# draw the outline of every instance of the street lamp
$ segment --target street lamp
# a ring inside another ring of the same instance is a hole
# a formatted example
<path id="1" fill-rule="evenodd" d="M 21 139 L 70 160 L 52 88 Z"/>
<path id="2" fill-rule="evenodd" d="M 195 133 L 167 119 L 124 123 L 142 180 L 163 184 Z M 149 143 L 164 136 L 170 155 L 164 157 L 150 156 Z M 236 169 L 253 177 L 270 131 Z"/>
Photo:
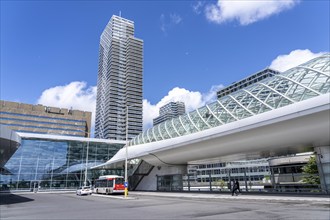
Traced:
<path id="1" fill-rule="evenodd" d="M 85 167 L 85 175 L 84 182 L 84 186 L 87 186 L 87 177 L 88 163 L 88 158 L 89 154 L 88 156 L 89 150 L 89 139 L 88 139 L 87 144 L 86 160 Z M 89 138 L 90 138 L 89 136 L 89 132 L 85 132 L 87 133 L 87 138 Z"/>
<path id="2" fill-rule="evenodd" d="M 135 104 L 136 105 L 126 105 L 126 139 L 125 152 L 126 150 L 125 157 L 125 184 L 124 182 L 125 190 L 125 198 L 127 198 L 128 194 L 128 171 L 127 173 L 128 167 L 128 111 L 129 107 L 138 106 L 140 106 Z"/>

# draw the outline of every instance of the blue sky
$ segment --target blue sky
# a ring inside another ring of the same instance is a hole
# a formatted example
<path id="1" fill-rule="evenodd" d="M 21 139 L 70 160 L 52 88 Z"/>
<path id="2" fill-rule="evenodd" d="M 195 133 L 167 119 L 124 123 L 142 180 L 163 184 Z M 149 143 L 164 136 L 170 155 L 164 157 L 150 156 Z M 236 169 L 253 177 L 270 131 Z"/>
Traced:
<path id="1" fill-rule="evenodd" d="M 144 126 L 149 128 L 152 118 L 158 116 L 159 107 L 169 101 L 185 101 L 189 111 L 215 99 L 215 91 L 220 88 L 254 73 L 268 66 L 282 71 L 303 62 L 329 50 L 329 1 L 297 1 L 293 0 L 277 1 L 266 1 L 1 1 L 1 100 L 62 107 L 71 107 L 95 112 L 95 101 L 97 77 L 99 38 L 104 28 L 113 14 L 119 15 L 120 10 L 122 17 L 135 21 L 135 36 L 144 40 L 144 79 L 143 83 L 144 105 Z"/>

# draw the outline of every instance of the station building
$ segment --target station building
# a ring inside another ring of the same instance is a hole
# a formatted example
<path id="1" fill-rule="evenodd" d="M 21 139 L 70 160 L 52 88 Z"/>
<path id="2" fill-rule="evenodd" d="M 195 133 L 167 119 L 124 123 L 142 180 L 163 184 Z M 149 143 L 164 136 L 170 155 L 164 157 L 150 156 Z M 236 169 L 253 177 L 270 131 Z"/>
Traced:
<path id="1" fill-rule="evenodd" d="M 124 146 L 125 141 L 120 141 L 101 139 L 69 136 L 45 134 L 25 133 L 11 131 L 5 126 L 1 124 L 1 150 L 7 149 L 8 154 L 4 155 L 6 159 L 2 165 L 0 177 L 1 190 L 26 190 L 30 191 L 38 189 L 42 191 L 63 190 L 73 190 L 80 186 L 84 185 L 85 175 L 87 172 L 87 185 L 93 184 L 93 180 L 104 174 L 115 174 L 122 175 L 122 169 L 116 169 L 104 171 L 97 170 L 91 171 L 90 167 L 104 163 L 111 158 L 118 150 Z M 16 136 L 16 139 L 12 139 L 8 136 L 2 136 L 7 133 Z"/>
<path id="2" fill-rule="evenodd" d="M 220 162 L 243 161 L 264 158 L 278 157 L 286 155 L 295 155 L 308 152 L 314 152 L 320 178 L 320 187 L 323 192 L 329 193 L 330 185 L 330 146 L 330 123 L 329 103 L 330 82 L 330 54 L 327 53 L 300 65 L 278 74 L 274 74 L 261 80 L 238 89 L 223 96 L 215 101 L 179 117 L 171 119 L 152 127 L 130 140 L 128 150 L 124 149 L 119 150 L 117 154 L 104 164 L 94 167 L 94 169 L 105 168 L 110 168 L 122 165 L 127 158 L 135 163 L 128 162 L 133 168 L 131 186 L 138 190 L 157 190 L 161 189 L 178 190 L 182 189 L 183 176 L 187 175 L 187 167 L 191 161 L 197 161 L 218 158 Z M 214 178 L 217 174 L 213 173 L 210 178 Z M 209 167 L 205 173 L 212 172 Z M 146 163 L 153 165 L 147 167 Z"/>

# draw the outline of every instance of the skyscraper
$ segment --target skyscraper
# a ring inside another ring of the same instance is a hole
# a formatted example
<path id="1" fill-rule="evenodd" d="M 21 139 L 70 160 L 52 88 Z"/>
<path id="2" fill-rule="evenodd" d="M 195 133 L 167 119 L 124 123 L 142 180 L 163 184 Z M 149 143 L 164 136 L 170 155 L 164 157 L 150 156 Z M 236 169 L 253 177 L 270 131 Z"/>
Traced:
<path id="1" fill-rule="evenodd" d="M 158 117 L 153 119 L 153 126 L 154 126 L 172 118 L 178 117 L 179 116 L 185 114 L 185 105 L 183 102 L 179 102 L 170 102 L 167 104 L 161 107 L 160 108 Z"/>
<path id="2" fill-rule="evenodd" d="M 98 76 L 97 89 L 96 114 L 95 129 L 95 138 L 101 138 L 119 140 L 126 140 L 126 118 L 128 118 L 128 140 L 142 132 L 142 84 L 143 62 L 143 40 L 134 37 L 134 22 L 118 16 L 113 15 L 104 30 L 100 38 Z"/>

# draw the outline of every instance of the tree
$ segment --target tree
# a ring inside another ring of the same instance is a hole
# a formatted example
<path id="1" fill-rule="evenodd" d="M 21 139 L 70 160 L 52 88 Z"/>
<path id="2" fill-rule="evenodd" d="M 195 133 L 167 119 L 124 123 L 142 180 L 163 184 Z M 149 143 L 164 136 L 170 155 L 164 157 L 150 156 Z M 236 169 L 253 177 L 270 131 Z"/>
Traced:
<path id="1" fill-rule="evenodd" d="M 221 188 L 220 191 L 224 189 L 225 183 L 225 181 L 221 179 L 222 180 L 218 180 L 216 183 L 216 185 L 220 187 Z"/>
<path id="2" fill-rule="evenodd" d="M 311 156 L 309 160 L 306 165 L 302 167 L 303 173 L 305 175 L 302 179 L 304 183 L 311 184 L 320 184 L 320 178 L 318 174 L 318 170 L 317 165 L 316 158 L 315 156 Z"/>

